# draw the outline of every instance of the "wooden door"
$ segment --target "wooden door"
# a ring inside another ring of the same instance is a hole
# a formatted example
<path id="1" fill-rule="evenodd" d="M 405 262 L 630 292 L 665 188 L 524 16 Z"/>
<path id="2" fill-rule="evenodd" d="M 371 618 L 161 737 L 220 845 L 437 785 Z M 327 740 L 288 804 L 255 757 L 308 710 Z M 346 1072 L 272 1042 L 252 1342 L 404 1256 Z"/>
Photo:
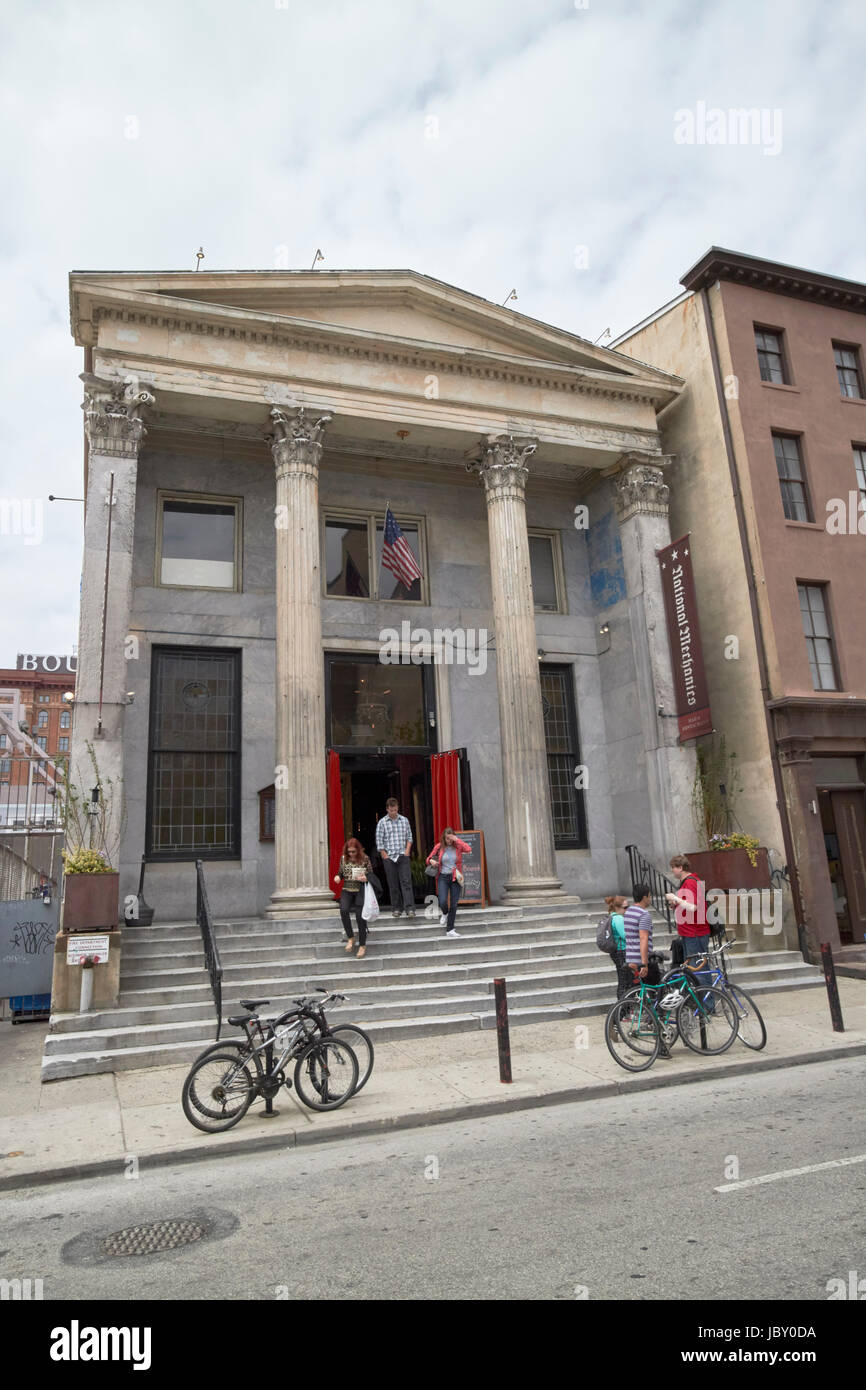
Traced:
<path id="1" fill-rule="evenodd" d="M 855 944 L 861 944 L 866 938 L 866 793 L 859 791 L 830 791 L 847 895 L 848 914 Z"/>

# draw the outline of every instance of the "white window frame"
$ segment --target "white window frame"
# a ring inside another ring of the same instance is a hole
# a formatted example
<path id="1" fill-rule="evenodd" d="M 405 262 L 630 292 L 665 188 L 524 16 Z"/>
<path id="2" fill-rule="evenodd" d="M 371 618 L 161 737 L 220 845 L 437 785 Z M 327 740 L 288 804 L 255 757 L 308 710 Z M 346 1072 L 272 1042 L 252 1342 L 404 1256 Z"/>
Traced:
<path id="1" fill-rule="evenodd" d="M 157 491 L 156 508 L 154 586 L 189 592 L 195 590 L 220 593 L 242 592 L 243 512 L 243 499 L 237 496 L 161 489 Z M 213 586 L 164 583 L 161 577 L 162 565 L 163 509 L 165 501 L 193 502 L 218 506 L 234 506 L 235 512 L 234 586 Z"/>
<path id="2" fill-rule="evenodd" d="M 419 556 L 419 564 L 422 572 L 420 600 L 388 599 L 379 597 L 379 571 L 381 567 L 376 565 L 377 551 L 376 541 L 377 527 L 385 522 L 385 509 L 360 512 L 328 507 L 322 509 L 320 523 L 320 547 L 322 558 L 322 594 L 327 600 L 368 603 L 372 602 L 402 604 L 411 602 L 415 608 L 429 606 L 428 570 L 425 519 L 423 515 L 401 513 L 395 517 L 402 531 L 406 527 L 417 527 Z M 346 595 L 331 594 L 327 592 L 326 549 L 326 529 L 328 524 L 367 524 L 367 548 L 368 570 L 371 592 L 368 598 Z"/>
<path id="3" fill-rule="evenodd" d="M 540 606 L 536 603 L 533 590 L 535 615 L 544 615 L 567 614 L 566 588 L 562 550 L 562 538 L 560 530 L 534 527 L 527 527 L 527 533 L 529 537 L 548 539 L 551 544 L 557 605 L 555 609 Z"/>

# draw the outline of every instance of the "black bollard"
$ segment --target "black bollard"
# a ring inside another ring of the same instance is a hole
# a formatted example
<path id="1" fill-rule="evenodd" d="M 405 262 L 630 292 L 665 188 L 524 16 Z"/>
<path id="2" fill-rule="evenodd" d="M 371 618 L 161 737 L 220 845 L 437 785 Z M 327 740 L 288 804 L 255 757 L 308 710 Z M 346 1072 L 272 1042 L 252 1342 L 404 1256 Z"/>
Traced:
<path id="1" fill-rule="evenodd" d="M 842 1015 L 831 945 L 827 942 L 822 942 L 820 946 L 824 975 L 827 991 L 833 1031 L 838 1032 L 845 1032 Z"/>
<path id="2" fill-rule="evenodd" d="M 495 978 L 494 983 L 494 988 L 496 1011 L 496 1022 L 500 1077 L 501 1083 L 511 1083 L 512 1079 L 506 984 L 505 978 Z"/>

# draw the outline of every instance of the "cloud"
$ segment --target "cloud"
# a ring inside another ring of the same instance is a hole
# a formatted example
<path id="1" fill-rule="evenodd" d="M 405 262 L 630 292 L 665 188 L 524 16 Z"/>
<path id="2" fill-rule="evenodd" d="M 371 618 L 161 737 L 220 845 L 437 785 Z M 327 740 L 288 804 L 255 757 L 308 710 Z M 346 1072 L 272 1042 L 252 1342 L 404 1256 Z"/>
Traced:
<path id="1" fill-rule="evenodd" d="M 329 267 L 410 267 L 499 302 L 516 285 L 519 310 L 595 340 L 607 326 L 619 333 L 678 292 L 678 277 L 713 243 L 857 279 L 866 279 L 866 248 L 861 237 L 864 173 L 858 143 L 866 103 L 859 52 L 866 22 L 857 0 L 827 6 L 739 0 L 708 8 L 683 0 L 591 0 L 585 10 L 563 0 L 436 0 L 367 0 L 366 4 L 215 0 L 148 5 L 43 0 L 8 19 L 2 61 L 0 288 L 7 313 L 3 353 L 2 494 L 8 496 L 81 495 L 81 353 L 68 336 L 67 274 L 71 268 L 191 269 L 201 243 L 207 268 L 272 268 L 283 245 L 293 266 L 309 266 L 319 245 Z M 25 549 L 14 536 L 0 536 L 0 587 L 5 598 L 0 615 L 0 666 L 24 646 L 66 651 L 75 637 L 81 542 L 78 504 L 46 504 L 45 542 Z M 770 159 L 758 147 L 677 146 L 673 137 L 676 110 L 707 105 L 779 108 L 783 115 L 783 152 Z M 575 265 L 577 246 L 587 247 L 586 268 Z"/>

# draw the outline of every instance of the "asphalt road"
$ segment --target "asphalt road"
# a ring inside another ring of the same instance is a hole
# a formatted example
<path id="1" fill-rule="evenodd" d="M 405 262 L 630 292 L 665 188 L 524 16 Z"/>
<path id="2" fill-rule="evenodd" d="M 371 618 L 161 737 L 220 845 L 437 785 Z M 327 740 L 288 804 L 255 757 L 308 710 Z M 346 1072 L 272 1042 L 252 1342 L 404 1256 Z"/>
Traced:
<path id="1" fill-rule="evenodd" d="M 0 1195 L 0 1278 L 42 1278 L 45 1300 L 106 1299 L 457 1299 L 828 1300 L 828 1280 L 866 1274 L 866 1161 L 718 1193 L 733 1178 L 743 1180 L 866 1154 L 865 1059 L 856 1058 L 670 1089 L 253 1156 L 218 1159 L 143 1172 L 138 1178 L 107 1177 Z M 216 1220 L 213 1237 L 162 1255 L 106 1257 L 97 1248 L 103 1235 L 142 1222 L 200 1216 Z"/>

